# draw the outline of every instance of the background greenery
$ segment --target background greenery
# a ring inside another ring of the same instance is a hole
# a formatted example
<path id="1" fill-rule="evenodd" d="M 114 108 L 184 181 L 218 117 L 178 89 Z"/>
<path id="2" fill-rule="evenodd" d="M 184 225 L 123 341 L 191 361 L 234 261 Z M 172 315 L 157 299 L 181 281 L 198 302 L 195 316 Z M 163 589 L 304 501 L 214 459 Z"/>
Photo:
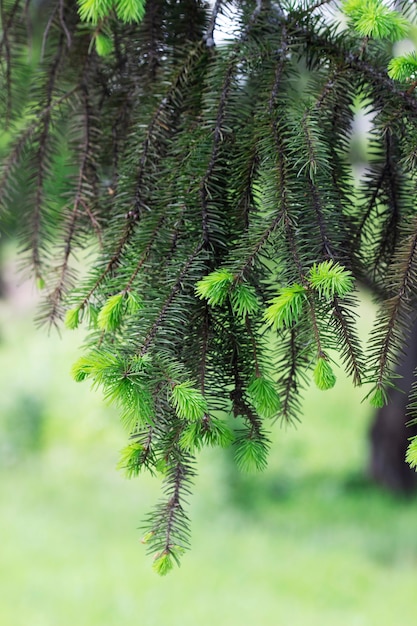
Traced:
<path id="1" fill-rule="evenodd" d="M 0 396 L 1 457 L 0 576 L 0 624 L 7 626 L 116 626 L 133 623 L 143 626 L 234 626 L 247 625 L 389 626 L 417 620 L 416 584 L 417 580 L 417 513 L 415 500 L 400 500 L 371 486 L 366 480 L 367 432 L 371 417 L 368 403 L 360 404 L 363 391 L 353 389 L 340 372 L 335 389 L 323 393 L 312 388 L 306 396 L 303 422 L 297 429 L 274 426 L 269 468 L 261 475 L 247 476 L 236 474 L 231 455 L 223 451 L 204 451 L 191 507 L 193 545 L 179 569 L 162 579 L 153 572 L 137 527 L 159 496 L 159 481 L 146 477 L 128 482 L 115 468 L 125 437 L 115 414 L 85 385 L 74 383 L 68 373 L 82 335 L 67 331 L 62 337 L 33 329 L 34 299 L 29 286 L 16 287 L 12 249 L 5 253 L 10 296 L 0 304 L 0 364 L 3 390 Z M 375 310 L 364 295 L 362 331 L 366 335 Z"/>

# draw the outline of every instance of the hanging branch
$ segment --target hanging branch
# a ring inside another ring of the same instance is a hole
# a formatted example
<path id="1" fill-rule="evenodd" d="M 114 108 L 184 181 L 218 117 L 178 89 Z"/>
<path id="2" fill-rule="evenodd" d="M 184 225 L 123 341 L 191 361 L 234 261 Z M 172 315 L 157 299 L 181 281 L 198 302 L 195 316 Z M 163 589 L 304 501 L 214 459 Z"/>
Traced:
<path id="1" fill-rule="evenodd" d="M 281 409 L 284 419 L 288 422 L 295 418 L 298 419 L 298 408 L 300 395 L 299 390 L 298 379 L 300 367 L 299 366 L 300 348 L 297 344 L 298 333 L 295 327 L 291 327 L 289 335 L 289 345 L 285 352 L 286 357 L 285 364 L 289 370 L 285 373 L 284 367 L 280 368 L 283 372 L 280 377 L 279 382 L 281 393 L 280 393 L 282 409 Z M 278 361 L 278 366 L 282 365 Z M 297 405 L 294 407 L 294 402 Z"/>
<path id="2" fill-rule="evenodd" d="M 156 319 L 147 334 L 139 352 L 140 356 L 145 355 L 148 351 L 152 342 L 156 335 L 162 322 L 164 319 L 174 299 L 180 290 L 183 281 L 191 265 L 198 255 L 203 249 L 203 245 L 201 242 L 189 257 L 186 262 L 163 305 Z"/>
<path id="3" fill-rule="evenodd" d="M 141 2 L 112 2 L 112 14 L 100 15 L 99 3 L 84 2 L 91 27 L 80 27 L 78 5 L 65 0 L 52 0 L 43 15 L 44 33 L 33 31 L 35 51 L 42 48 L 41 72 L 30 70 L 17 112 L 28 116 L 12 133 L 11 149 L 0 174 L 0 199 L 27 196 L 31 216 L 25 220 L 36 274 L 40 278 L 48 261 L 56 273 L 49 291 L 50 322 L 60 317 L 63 296 L 76 305 L 65 316 L 69 329 L 86 320 L 90 330 L 86 351 L 72 369 L 77 382 L 87 378 L 118 406 L 128 439 L 119 466 L 134 477 L 143 469 L 164 474 L 165 499 L 150 516 L 145 542 L 157 552 L 154 565 L 157 572 L 166 574 L 188 545 L 189 526 L 184 503 L 194 471 L 192 455 L 207 445 L 233 445 L 238 467 L 259 470 L 265 468 L 269 444 L 266 424 L 281 415 L 289 422 L 299 418 L 301 391 L 311 376 L 322 391 L 336 384 L 328 353 L 335 350 L 356 385 L 363 381 L 363 359 L 355 327 L 354 279 L 372 276 L 376 287 L 389 293 L 372 338 L 368 376 L 374 383 L 371 402 L 381 405 L 409 323 L 417 282 L 417 222 L 415 216 L 416 153 L 415 144 L 417 104 L 414 81 L 402 85 L 388 78 L 385 54 L 372 33 L 358 31 L 357 24 L 342 34 L 326 17 L 327 0 L 278 2 L 214 0 L 213 6 L 199 0 L 148 2 L 142 21 Z M 359 91 L 377 114 L 373 131 L 384 137 L 370 158 L 369 184 L 357 203 L 348 158 L 354 102 Z M 6 119 L 9 115 L 14 68 L 23 58 L 19 25 L 29 3 L 10 0 L 0 5 Z M 100 257 L 90 261 L 90 274 L 77 285 L 70 262 L 75 248 L 90 245 L 91 235 L 99 231 Z M 216 47 L 214 40 L 222 15 L 230 17 L 232 35 Z M 383 15 L 391 16 L 399 34 L 404 32 L 403 18 L 383 5 Z M 368 3 L 342 3 L 346 11 L 370 11 Z M 65 121 L 74 108 L 76 128 Z M 23 179 L 29 189 L 11 190 Z M 233 433 L 225 422 L 232 415 Z"/>
<path id="4" fill-rule="evenodd" d="M 201 347 L 200 372 L 199 376 L 201 393 L 204 395 L 206 386 L 207 364 L 207 360 L 209 352 L 209 343 L 210 321 L 210 314 L 208 306 L 206 302 L 204 304 L 204 310 L 202 322 Z"/>
<path id="5" fill-rule="evenodd" d="M 80 306 L 84 308 L 106 278 L 111 274 L 121 261 L 123 255 L 135 232 L 141 217 L 142 209 L 146 207 L 142 194 L 144 177 L 147 173 L 147 165 L 152 170 L 151 150 L 158 141 L 158 135 L 156 131 L 162 130 L 169 134 L 174 132 L 174 128 L 170 128 L 163 118 L 170 107 L 179 108 L 178 96 L 178 90 L 192 69 L 193 65 L 198 62 L 203 50 L 201 44 L 196 50 L 192 50 L 158 105 L 147 127 L 146 134 L 141 146 L 141 155 L 136 176 L 136 182 L 132 207 L 126 214 L 126 224 L 118 241 L 114 252 L 104 268 L 86 294 Z M 159 161 L 164 154 L 157 151 Z M 115 199 L 116 205 L 118 199 L 116 195 Z"/>
<path id="6" fill-rule="evenodd" d="M 376 368 L 376 377 L 371 374 L 375 381 L 375 392 L 382 401 L 387 383 L 388 385 L 391 368 L 398 361 L 396 353 L 402 342 L 403 336 L 408 334 L 410 327 L 409 318 L 411 299 L 416 287 L 417 239 L 417 223 L 415 219 L 412 224 L 414 232 L 405 242 L 403 248 L 397 252 L 395 264 L 392 270 L 393 274 L 398 276 L 397 282 L 393 296 L 385 301 L 372 335 L 372 361 L 370 365 L 370 374 Z"/>
<path id="7" fill-rule="evenodd" d="M 44 200 L 44 186 L 46 175 L 46 164 L 47 152 L 50 135 L 50 128 L 52 120 L 50 107 L 52 102 L 56 81 L 58 77 L 59 68 L 62 61 L 64 36 L 60 35 L 57 47 L 57 52 L 49 68 L 48 79 L 45 87 L 46 103 L 44 110 L 48 111 L 44 115 L 39 137 L 38 140 L 38 147 L 35 156 L 36 167 L 35 186 L 35 194 L 31 222 L 32 229 L 30 234 L 31 242 L 31 253 L 32 265 L 35 271 L 36 278 L 43 280 L 41 269 L 42 265 L 40 249 L 41 243 L 42 212 Z"/>
<path id="8" fill-rule="evenodd" d="M 227 106 L 232 85 L 233 78 L 238 69 L 238 65 L 240 60 L 240 51 L 243 45 L 247 40 L 251 30 L 259 15 L 262 7 L 262 0 L 257 0 L 256 6 L 235 47 L 228 65 L 221 89 L 219 103 L 216 116 L 211 153 L 206 171 L 200 183 L 199 192 L 201 203 L 203 243 L 205 249 L 209 249 L 211 244 L 210 212 L 209 207 L 211 195 L 210 190 L 210 181 L 213 175 L 218 158 L 223 139 L 224 132 L 223 128 Z"/>
<path id="9" fill-rule="evenodd" d="M 38 113 L 36 118 L 22 131 L 20 135 L 14 143 L 12 148 L 2 166 L 2 172 L 0 178 L 0 207 L 6 205 L 7 184 L 11 181 L 14 170 L 19 164 L 22 157 L 22 154 L 27 145 L 31 140 L 46 116 L 50 115 L 54 109 L 58 107 L 72 96 L 78 91 L 79 87 L 77 86 L 64 94 L 55 100 L 48 106 Z"/>
<path id="10" fill-rule="evenodd" d="M 223 4 L 223 0 L 216 0 L 213 7 L 211 14 L 210 21 L 207 28 L 206 32 L 203 37 L 203 40 L 208 48 L 212 48 L 215 44 L 214 39 L 214 32 L 216 25 L 217 20 Z"/>
<path id="11" fill-rule="evenodd" d="M 69 266 L 69 260 L 73 247 L 73 241 L 74 237 L 77 233 L 77 221 L 84 210 L 88 207 L 88 203 L 85 199 L 88 183 L 88 173 L 92 165 L 92 131 L 91 127 L 93 114 L 89 100 L 88 88 L 86 83 L 80 84 L 80 91 L 82 95 L 83 113 L 83 138 L 81 152 L 81 160 L 78 171 L 78 175 L 72 208 L 67 220 L 66 231 L 64 243 L 64 253 L 60 268 L 59 277 L 54 290 L 48 297 L 48 303 L 51 307 L 48 316 L 49 324 L 57 324 L 58 319 L 62 318 L 62 300 L 64 295 L 68 288 L 67 282 L 70 269 Z"/>
<path id="12" fill-rule="evenodd" d="M 6 99 L 5 128 L 8 129 L 10 123 L 12 108 L 12 101 L 11 66 L 12 60 L 11 47 L 9 39 L 9 31 L 12 25 L 20 3 L 19 0 L 16 0 L 8 15 L 6 15 L 3 1 L 0 2 L 0 12 L 1 22 L 3 29 L 3 35 L 0 41 L 0 58 L 4 58 L 5 65 Z M 4 56 L 3 53 L 3 47 L 4 49 Z"/>

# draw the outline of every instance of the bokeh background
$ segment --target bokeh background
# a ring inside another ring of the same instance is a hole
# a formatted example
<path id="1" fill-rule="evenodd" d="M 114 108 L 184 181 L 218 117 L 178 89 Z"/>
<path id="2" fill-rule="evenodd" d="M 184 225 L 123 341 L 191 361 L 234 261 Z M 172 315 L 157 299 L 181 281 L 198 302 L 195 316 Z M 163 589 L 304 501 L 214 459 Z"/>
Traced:
<path id="1" fill-rule="evenodd" d="M 116 468 L 119 452 L 126 440 L 116 415 L 86 383 L 73 383 L 69 371 L 83 338 L 79 331 L 48 332 L 34 328 L 37 296 L 30 282 L 25 282 L 17 271 L 16 246 L 12 239 L 1 246 L 3 287 L 0 303 L 0 484 L 2 513 L 0 517 L 0 624 L 7 626 L 118 626 L 132 623 L 147 626 L 237 626 L 251 624 L 270 626 L 388 626 L 417 623 L 417 500 L 392 495 L 373 485 L 367 478 L 368 432 L 373 413 L 367 403 L 361 403 L 364 390 L 353 389 L 340 370 L 336 387 L 323 393 L 312 388 L 306 393 L 302 421 L 296 428 L 276 423 L 272 429 L 273 442 L 268 470 L 258 475 L 238 474 L 230 451 L 205 450 L 199 457 L 199 471 L 189 509 L 192 522 L 192 550 L 183 558 L 183 565 L 164 578 L 157 577 L 141 540 L 140 523 L 160 496 L 160 480 L 146 476 L 128 481 Z M 360 332 L 365 339 L 375 313 L 369 295 L 362 295 Z"/>

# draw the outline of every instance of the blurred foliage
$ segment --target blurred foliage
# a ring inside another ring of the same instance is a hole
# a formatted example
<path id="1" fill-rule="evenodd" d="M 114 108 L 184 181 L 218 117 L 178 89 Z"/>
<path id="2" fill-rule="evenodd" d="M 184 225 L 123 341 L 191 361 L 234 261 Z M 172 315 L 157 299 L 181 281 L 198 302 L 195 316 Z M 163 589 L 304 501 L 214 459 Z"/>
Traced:
<path id="1" fill-rule="evenodd" d="M 22 390 L 20 395 L 12 397 L 12 402 L 11 406 L 2 407 L 0 415 L 0 430 L 1 434 L 0 453 L 0 464 L 8 465 L 12 463 L 21 461 L 28 453 L 42 450 L 43 438 L 44 409 L 39 398 Z"/>

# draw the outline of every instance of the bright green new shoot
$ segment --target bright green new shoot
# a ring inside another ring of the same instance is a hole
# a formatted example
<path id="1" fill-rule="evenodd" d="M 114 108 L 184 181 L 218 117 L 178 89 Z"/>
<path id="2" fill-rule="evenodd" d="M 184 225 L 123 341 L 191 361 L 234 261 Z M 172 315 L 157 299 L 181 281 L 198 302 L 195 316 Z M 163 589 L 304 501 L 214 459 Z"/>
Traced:
<path id="1" fill-rule="evenodd" d="M 143 301 L 141 297 L 135 292 L 130 290 L 125 294 L 126 306 L 126 311 L 128 315 L 133 315 L 143 308 Z"/>
<path id="2" fill-rule="evenodd" d="M 319 357 L 313 373 L 314 380 L 317 387 L 321 390 L 327 390 L 333 388 L 336 382 L 336 377 L 331 367 L 326 358 L 322 357 Z"/>
<path id="3" fill-rule="evenodd" d="M 96 50 L 98 55 L 102 57 L 107 56 L 113 51 L 114 47 L 112 39 L 108 36 L 99 32 L 94 38 Z"/>
<path id="4" fill-rule="evenodd" d="M 196 283 L 196 293 L 200 299 L 206 299 L 211 306 L 222 305 L 226 299 L 234 279 L 233 275 L 229 271 L 220 269 L 209 274 Z"/>
<path id="5" fill-rule="evenodd" d="M 124 310 L 124 297 L 122 293 L 111 296 L 101 309 L 98 315 L 98 327 L 109 332 L 116 330 L 120 326 Z"/>
<path id="6" fill-rule="evenodd" d="M 210 417 L 204 417 L 203 419 L 192 422 L 188 422 L 181 434 L 179 441 L 180 447 L 193 453 L 201 449 L 204 445 L 213 446 L 228 447 L 232 442 L 234 437 L 233 433 L 223 421 L 219 419 Z"/>
<path id="7" fill-rule="evenodd" d="M 145 11 L 145 0 L 116 0 L 115 5 L 116 15 L 122 22 L 127 23 L 139 23 L 143 18 Z"/>
<path id="8" fill-rule="evenodd" d="M 162 576 L 164 576 L 172 570 L 174 565 L 172 555 L 166 551 L 161 554 L 158 554 L 155 558 L 153 564 L 153 568 L 156 573 Z"/>
<path id="9" fill-rule="evenodd" d="M 45 281 L 42 277 L 38 276 L 36 279 L 36 287 L 38 290 L 42 290 L 44 289 L 46 285 Z"/>
<path id="10" fill-rule="evenodd" d="M 106 331 L 111 332 L 117 330 L 121 324 L 125 314 L 132 315 L 142 308 L 143 304 L 141 298 L 136 294 L 130 291 L 126 293 L 121 293 L 111 296 L 106 302 L 99 312 L 97 320 L 98 327 Z"/>
<path id="11" fill-rule="evenodd" d="M 279 295 L 271 300 L 271 304 L 266 310 L 264 314 L 264 319 L 268 325 L 273 327 L 274 329 L 279 330 L 285 327 L 289 327 L 297 322 L 301 314 L 304 302 L 306 298 L 306 290 L 300 285 L 296 283 L 290 286 L 282 288 Z"/>
<path id="12" fill-rule="evenodd" d="M 97 350 L 92 350 L 91 352 L 80 357 L 73 365 L 71 371 L 73 377 L 76 382 L 82 381 L 91 376 L 95 376 L 100 371 L 111 363 Z"/>
<path id="13" fill-rule="evenodd" d="M 93 365 L 90 360 L 87 356 L 81 356 L 73 365 L 71 369 L 71 373 L 73 378 L 76 382 L 81 382 L 91 375 L 94 370 Z"/>
<path id="14" fill-rule="evenodd" d="M 139 23 L 143 18 L 145 10 L 145 0 L 78 0 L 79 9 L 78 10 L 80 17 L 83 21 L 90 22 L 95 24 L 108 17 L 114 9 L 119 20 L 125 23 Z"/>
<path id="15" fill-rule="evenodd" d="M 198 389 L 194 388 L 192 381 L 184 381 L 186 382 L 175 385 L 172 389 L 172 397 L 171 395 L 172 404 L 179 418 L 190 421 L 195 421 L 201 419 L 207 411 L 207 403 L 204 397 Z"/>
<path id="16" fill-rule="evenodd" d="M 342 297 L 353 290 L 353 277 L 351 272 L 338 263 L 329 260 L 314 265 L 310 270 L 309 277 L 309 281 L 311 285 L 318 293 L 320 297 L 330 300 L 335 296 Z"/>
<path id="17" fill-rule="evenodd" d="M 81 20 L 88 22 L 91 22 L 95 24 L 109 15 L 112 9 L 113 4 L 113 0 L 78 0 L 79 9 L 78 10 Z"/>
<path id="18" fill-rule="evenodd" d="M 250 432 L 243 431 L 239 435 L 236 440 L 235 460 L 239 469 L 249 472 L 252 471 L 261 471 L 265 469 L 267 465 L 267 459 L 269 448 L 269 442 L 267 438 Z"/>
<path id="19" fill-rule="evenodd" d="M 377 386 L 379 387 L 376 387 L 374 392 L 369 397 L 369 401 L 371 405 L 375 408 L 381 408 L 386 405 L 388 400 L 386 392 L 383 387 Z"/>
<path id="20" fill-rule="evenodd" d="M 218 446 L 224 448 L 228 447 L 234 440 L 234 432 L 229 428 L 225 422 L 220 419 L 213 417 L 211 417 L 203 422 L 203 440 L 205 445 L 213 446 Z"/>
<path id="21" fill-rule="evenodd" d="M 407 449 L 406 456 L 406 461 L 410 466 L 411 468 L 415 468 L 417 471 L 417 436 L 411 439 Z"/>
<path id="22" fill-rule="evenodd" d="M 259 306 L 258 300 L 255 291 L 253 287 L 242 283 L 236 285 L 231 294 L 231 302 L 234 313 L 238 316 L 243 318 L 254 313 L 258 310 Z"/>
<path id="23" fill-rule="evenodd" d="M 352 19 L 355 30 L 362 36 L 380 39 L 387 39 L 391 41 L 396 41 L 405 37 L 409 28 L 409 24 L 405 18 L 398 12 L 390 9 L 380 0 L 346 0 L 342 5 L 342 9 L 345 14 Z"/>
<path id="24" fill-rule="evenodd" d="M 388 73 L 391 78 L 403 82 L 410 80 L 415 80 L 417 76 L 417 55 L 415 51 L 413 51 L 405 55 L 394 58 L 391 60 L 388 66 Z"/>
<path id="25" fill-rule="evenodd" d="M 199 450 L 203 447 L 202 426 L 201 419 L 193 422 L 188 422 L 186 426 L 182 432 L 179 441 L 179 445 L 181 449 L 190 451 L 192 454 Z"/>
<path id="26" fill-rule="evenodd" d="M 64 324 L 67 328 L 72 330 L 77 328 L 79 324 L 80 320 L 80 309 L 81 308 L 77 307 L 76 308 L 70 309 L 66 311 Z"/>
<path id="27" fill-rule="evenodd" d="M 118 405 L 123 408 L 120 418 L 123 425 L 129 433 L 134 430 L 139 423 L 142 426 L 154 423 L 154 405 L 151 392 L 146 388 L 144 384 L 134 383 L 126 379 L 120 378 L 112 387 L 111 392 Z"/>
<path id="28" fill-rule="evenodd" d="M 121 452 L 120 459 L 116 467 L 120 470 L 124 470 L 125 473 L 128 478 L 131 478 L 138 475 L 143 468 L 143 464 L 141 463 L 141 459 L 144 447 L 140 443 L 136 442 L 128 445 Z"/>
<path id="29" fill-rule="evenodd" d="M 259 416 L 266 418 L 271 418 L 276 416 L 281 407 L 280 399 L 273 382 L 261 376 L 253 378 L 247 389 L 250 400 Z"/>
<path id="30" fill-rule="evenodd" d="M 107 350 L 92 349 L 89 353 L 80 357 L 74 364 L 72 368 L 72 374 L 74 379 L 78 382 L 83 380 L 88 377 L 92 377 L 96 385 L 104 384 L 111 380 L 119 378 L 123 369 L 123 364 L 118 357 Z"/>

